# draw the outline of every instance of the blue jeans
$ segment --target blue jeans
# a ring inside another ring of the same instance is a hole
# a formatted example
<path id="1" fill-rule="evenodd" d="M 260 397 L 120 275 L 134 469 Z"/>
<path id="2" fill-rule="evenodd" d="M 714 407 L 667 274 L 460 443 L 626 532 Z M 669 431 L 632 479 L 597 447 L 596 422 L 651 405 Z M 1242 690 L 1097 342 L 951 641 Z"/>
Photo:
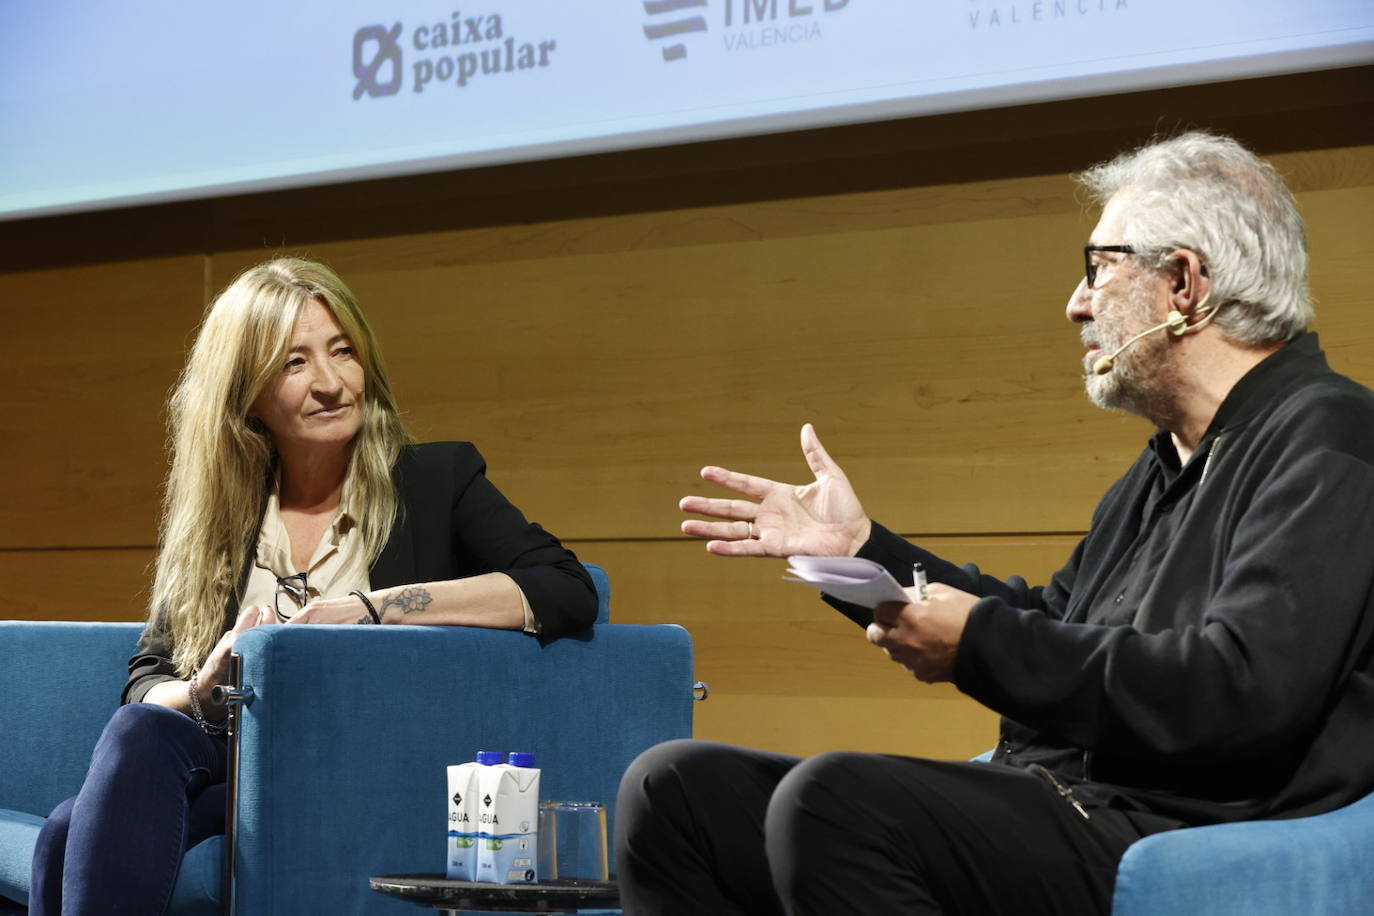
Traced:
<path id="1" fill-rule="evenodd" d="M 206 838 L 224 832 L 226 743 L 205 734 L 192 719 L 178 711 L 140 702 L 120 707 L 106 727 L 94 750 L 91 767 L 78 795 L 58 805 L 41 830 L 35 850 L 30 891 L 30 916 L 117 914 L 160 914 L 166 911 L 185 851 Z"/>

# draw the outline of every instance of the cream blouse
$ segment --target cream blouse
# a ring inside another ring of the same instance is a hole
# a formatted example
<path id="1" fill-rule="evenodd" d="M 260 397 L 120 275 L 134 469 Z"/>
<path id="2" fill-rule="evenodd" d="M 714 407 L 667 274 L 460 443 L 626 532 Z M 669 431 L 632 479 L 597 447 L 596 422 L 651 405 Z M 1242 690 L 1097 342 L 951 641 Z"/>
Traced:
<path id="1" fill-rule="evenodd" d="M 290 617 L 303 608 L 283 589 L 278 591 L 278 580 L 302 572 L 306 573 L 308 597 L 306 603 L 315 599 L 345 597 L 355 590 L 370 591 L 370 579 L 363 549 L 361 530 L 345 508 L 341 509 L 321 539 L 304 570 L 295 569 L 291 557 L 291 541 L 280 516 L 278 491 L 274 490 L 269 497 L 259 536 L 256 555 L 248 579 L 241 607 L 275 604 L 283 615 Z"/>
<path id="2" fill-rule="evenodd" d="M 302 571 L 306 573 L 307 604 L 311 600 L 346 597 L 355 590 L 370 591 L 370 577 L 364 554 L 361 530 L 343 506 L 316 548 L 305 570 L 295 570 L 291 555 L 291 542 L 280 515 L 278 489 L 274 488 L 268 499 L 259 536 L 254 564 L 250 571 L 240 609 L 253 606 L 276 606 L 282 615 L 291 617 L 305 606 L 293 599 L 286 589 L 279 590 L 277 581 Z M 523 609 L 523 631 L 536 636 L 541 630 L 523 591 L 517 586 Z"/>

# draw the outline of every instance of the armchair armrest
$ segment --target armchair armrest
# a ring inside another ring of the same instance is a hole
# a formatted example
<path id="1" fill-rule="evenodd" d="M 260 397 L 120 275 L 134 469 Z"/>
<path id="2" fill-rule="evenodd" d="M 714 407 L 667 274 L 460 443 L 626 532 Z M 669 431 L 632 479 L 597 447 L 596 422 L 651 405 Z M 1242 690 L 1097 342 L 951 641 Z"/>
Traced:
<path id="1" fill-rule="evenodd" d="M 1334 916 L 1365 911 L 1374 897 L 1374 799 L 1374 794 L 1341 809 L 1318 816 L 1285 820 L 1253 821 L 1184 829 L 1145 837 L 1130 847 L 1119 865 L 1112 912 L 1114 916 L 1172 916 L 1179 913 L 1204 913 L 1210 916 Z"/>
<path id="2" fill-rule="evenodd" d="M 409 914 L 409 905 L 370 892 L 366 879 L 372 874 L 444 871 L 446 765 L 471 760 L 478 749 L 533 751 L 538 756 L 544 798 L 598 800 L 613 808 L 619 777 L 638 752 L 658 742 L 691 734 L 693 673 L 690 637 L 678 626 L 601 625 L 546 644 L 520 633 L 460 627 L 260 627 L 239 637 L 243 686 L 254 693 L 242 716 L 236 848 L 238 912 L 266 916 L 304 912 Z"/>

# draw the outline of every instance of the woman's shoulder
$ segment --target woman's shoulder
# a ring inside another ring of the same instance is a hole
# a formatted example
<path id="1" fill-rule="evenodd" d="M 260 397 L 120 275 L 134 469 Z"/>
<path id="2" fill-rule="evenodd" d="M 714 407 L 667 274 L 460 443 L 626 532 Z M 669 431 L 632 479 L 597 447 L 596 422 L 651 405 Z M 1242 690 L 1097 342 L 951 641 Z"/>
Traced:
<path id="1" fill-rule="evenodd" d="M 485 472 L 485 461 L 473 443 L 464 441 L 442 441 L 404 445 L 396 464 L 397 476 L 402 479 L 409 478 L 429 479 L 471 476 Z"/>

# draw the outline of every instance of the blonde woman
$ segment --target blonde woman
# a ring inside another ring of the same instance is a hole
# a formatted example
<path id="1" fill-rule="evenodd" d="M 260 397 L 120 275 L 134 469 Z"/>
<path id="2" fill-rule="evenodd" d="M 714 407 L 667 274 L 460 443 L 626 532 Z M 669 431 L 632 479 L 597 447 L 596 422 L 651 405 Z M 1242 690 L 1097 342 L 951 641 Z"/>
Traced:
<path id="1" fill-rule="evenodd" d="M 30 908 L 31 914 L 164 913 L 184 850 L 224 828 L 224 710 L 209 702 L 209 686 L 227 680 L 229 656 L 238 634 L 262 624 L 452 624 L 505 628 L 551 637 L 586 627 L 595 617 L 595 595 L 589 576 L 570 551 L 519 512 L 484 476 L 484 462 L 471 443 L 408 444 L 373 335 L 349 290 L 331 270 L 314 262 L 282 258 L 245 271 L 210 305 L 170 406 L 172 465 L 167 483 L 148 624 L 132 660 L 121 707 L 100 738 L 81 794 L 57 807 L 43 828 L 35 853 Z"/>

